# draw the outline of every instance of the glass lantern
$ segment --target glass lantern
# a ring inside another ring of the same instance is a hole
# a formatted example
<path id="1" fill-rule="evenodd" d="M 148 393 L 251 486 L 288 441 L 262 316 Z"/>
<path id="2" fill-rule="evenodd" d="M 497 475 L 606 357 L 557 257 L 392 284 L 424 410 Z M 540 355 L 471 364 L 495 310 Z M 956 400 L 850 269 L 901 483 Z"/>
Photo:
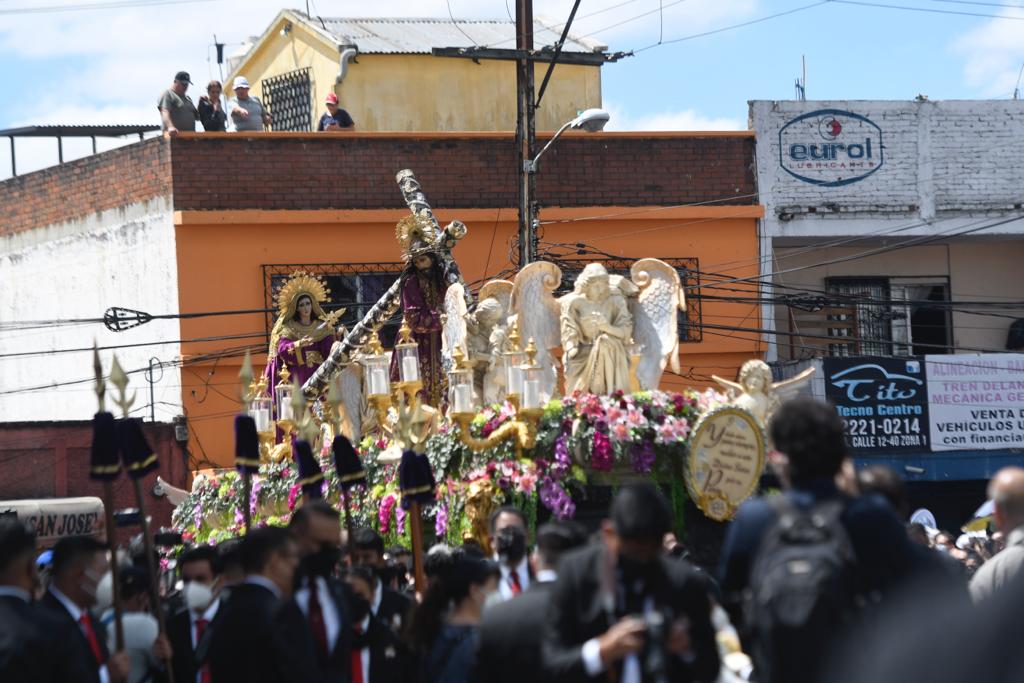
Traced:
<path id="1" fill-rule="evenodd" d="M 537 350 L 534 342 L 531 338 L 525 352 L 528 360 L 520 366 L 522 389 L 520 401 L 520 409 L 531 410 L 540 409 L 542 402 L 541 392 L 542 378 L 542 368 L 535 363 L 535 358 Z"/>
<path id="2" fill-rule="evenodd" d="M 260 392 L 249 402 L 249 414 L 255 422 L 257 433 L 267 433 L 272 431 L 274 427 L 272 419 L 273 406 L 272 401 L 268 395 L 264 392 Z"/>
<path id="3" fill-rule="evenodd" d="M 390 374 L 389 359 L 383 350 L 378 337 L 374 335 L 367 347 L 367 354 L 364 358 L 364 364 L 366 375 L 367 394 L 377 396 L 390 395 Z"/>
<path id="4" fill-rule="evenodd" d="M 453 369 L 449 373 L 449 410 L 453 413 L 474 413 L 473 393 L 474 389 L 473 370 L 465 363 L 465 356 L 460 348 L 456 348 L 452 356 L 454 363 Z"/>
<path id="5" fill-rule="evenodd" d="M 523 389 L 523 381 L 522 366 L 526 359 L 526 355 L 521 349 L 517 323 L 515 324 L 509 336 L 509 350 L 503 354 L 506 374 L 506 389 L 509 399 L 517 399 L 521 396 Z"/>
<path id="6" fill-rule="evenodd" d="M 399 380 L 403 383 L 420 382 L 418 346 L 411 336 L 411 331 L 406 320 L 404 320 L 400 329 L 400 342 L 395 345 L 395 350 L 399 371 Z"/>
<path id="7" fill-rule="evenodd" d="M 291 374 L 283 363 L 279 375 L 280 381 L 275 387 L 275 394 L 277 409 L 277 417 L 278 421 L 294 421 L 292 405 L 293 387 L 289 380 Z"/>

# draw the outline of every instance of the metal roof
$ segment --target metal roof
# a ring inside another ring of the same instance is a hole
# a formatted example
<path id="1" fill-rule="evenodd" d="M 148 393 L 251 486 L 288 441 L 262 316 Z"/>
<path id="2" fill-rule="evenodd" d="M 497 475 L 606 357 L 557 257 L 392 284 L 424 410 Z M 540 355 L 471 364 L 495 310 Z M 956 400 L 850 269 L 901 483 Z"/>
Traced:
<path id="1" fill-rule="evenodd" d="M 515 48 L 515 23 L 510 20 L 456 20 L 437 18 L 347 18 L 307 17 L 302 11 L 291 11 L 318 30 L 325 30 L 343 44 L 355 44 L 361 54 L 430 54 L 433 48 L 452 47 L 486 47 Z M 563 26 L 534 19 L 534 47 L 539 48 L 556 44 Z M 605 51 L 608 46 L 586 38 L 575 37 L 570 33 L 563 48 L 567 52 L 595 53 Z"/>
<path id="2" fill-rule="evenodd" d="M 5 129 L 0 130 L 0 137 L 113 137 L 157 131 L 162 128 L 157 125 L 129 125 L 38 125 Z"/>

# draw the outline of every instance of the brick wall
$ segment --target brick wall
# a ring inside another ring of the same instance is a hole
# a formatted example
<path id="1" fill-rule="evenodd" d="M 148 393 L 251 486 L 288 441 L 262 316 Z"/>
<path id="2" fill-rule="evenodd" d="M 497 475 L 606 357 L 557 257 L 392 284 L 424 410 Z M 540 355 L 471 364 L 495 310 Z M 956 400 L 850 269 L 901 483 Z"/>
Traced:
<path id="1" fill-rule="evenodd" d="M 180 136 L 172 141 L 157 138 L 0 182 L 0 235 L 24 231 L 159 196 L 172 196 L 175 210 L 294 209 L 298 210 L 400 208 L 402 202 L 393 177 L 398 170 L 412 168 L 435 206 L 449 208 L 516 207 L 517 177 L 512 135 L 502 134 L 365 134 L 346 136 L 297 134 L 197 134 Z M 754 204 L 753 136 L 743 134 L 607 134 L 567 134 L 543 156 L 537 178 L 537 200 L 545 206 L 669 205 L 727 199 L 722 203 Z"/>
<path id="2" fill-rule="evenodd" d="M 91 422 L 66 421 L 62 422 L 40 422 L 0 423 L 0 500 L 91 496 L 103 498 L 103 485 L 88 478 L 92 429 Z M 172 507 L 165 497 L 155 497 L 152 492 L 157 475 L 178 488 L 187 488 L 188 469 L 181 446 L 175 441 L 173 425 L 158 423 L 144 423 L 144 432 L 160 461 L 160 469 L 143 479 L 142 486 L 148 513 L 152 518 L 154 527 L 169 526 Z M 137 508 L 132 482 L 123 474 L 113 485 L 115 509 Z M 119 530 L 118 539 L 125 543 L 138 529 Z"/>
<path id="3" fill-rule="evenodd" d="M 12 178 L 0 183 L 0 235 L 11 234 L 84 216 L 159 196 L 170 196 L 170 157 L 167 143 L 158 137 L 39 171 Z"/>
<path id="4" fill-rule="evenodd" d="M 173 144 L 174 205 L 176 210 L 400 208 L 402 203 L 393 177 L 400 168 L 413 169 L 434 206 L 449 208 L 516 207 L 516 158 L 511 135 L 357 136 L 264 136 L 248 138 L 227 134 L 177 138 Z M 670 205 L 754 194 L 753 137 L 733 135 L 691 135 L 683 134 L 631 134 L 572 135 L 562 138 L 542 158 L 537 179 L 537 199 L 546 206 Z M 211 176 L 219 168 L 227 175 L 220 188 L 211 186 Z M 752 196 L 724 203 L 756 204 Z"/>

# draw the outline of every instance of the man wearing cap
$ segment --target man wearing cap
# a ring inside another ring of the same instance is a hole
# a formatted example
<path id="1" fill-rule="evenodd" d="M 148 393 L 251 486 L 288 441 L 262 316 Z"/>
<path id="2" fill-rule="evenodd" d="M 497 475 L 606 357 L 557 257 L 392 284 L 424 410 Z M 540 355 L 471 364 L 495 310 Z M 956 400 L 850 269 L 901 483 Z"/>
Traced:
<path id="1" fill-rule="evenodd" d="M 163 131 L 170 136 L 176 135 L 179 131 L 194 132 L 195 124 L 198 114 L 195 106 L 186 93 L 188 87 L 191 83 L 189 73 L 180 70 L 175 76 L 172 86 L 162 94 L 158 102 L 158 110 L 160 111 Z"/>
<path id="2" fill-rule="evenodd" d="M 265 130 L 265 126 L 271 124 L 271 117 L 258 98 L 249 96 L 250 83 L 243 75 L 234 79 L 233 88 L 236 96 L 229 101 L 230 115 L 236 131 L 257 131 L 261 132 Z"/>
<path id="3" fill-rule="evenodd" d="M 331 92 L 326 95 L 325 101 L 327 112 L 320 119 L 317 130 L 318 132 L 329 131 L 353 130 L 355 126 L 354 122 L 348 112 L 338 106 L 339 101 L 338 97 L 335 93 Z"/>

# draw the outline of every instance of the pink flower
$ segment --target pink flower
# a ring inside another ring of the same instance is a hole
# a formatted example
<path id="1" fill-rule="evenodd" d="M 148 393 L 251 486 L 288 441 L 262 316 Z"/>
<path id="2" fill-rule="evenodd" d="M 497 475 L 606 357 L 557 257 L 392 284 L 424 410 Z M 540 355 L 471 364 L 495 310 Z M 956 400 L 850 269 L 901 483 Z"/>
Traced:
<path id="1" fill-rule="evenodd" d="M 610 423 L 615 422 L 620 420 L 624 417 L 626 413 L 620 407 L 616 406 L 612 406 L 607 409 L 606 418 Z"/>
<path id="2" fill-rule="evenodd" d="M 529 471 L 522 474 L 518 481 L 518 486 L 523 493 L 533 493 L 536 487 L 537 481 L 537 477 L 536 472 Z"/>
<path id="3" fill-rule="evenodd" d="M 622 422 L 618 422 L 612 427 L 611 431 L 612 437 L 614 440 L 622 442 L 631 440 L 631 432 L 629 426 Z"/>
<path id="4" fill-rule="evenodd" d="M 378 517 L 380 524 L 380 533 L 385 534 L 389 533 L 391 514 L 395 506 L 396 500 L 393 495 L 389 494 L 382 499 L 379 510 Z"/>
<path id="5" fill-rule="evenodd" d="M 294 510 L 296 501 L 298 496 L 301 492 L 301 486 L 298 484 L 294 484 L 291 488 L 288 495 L 288 507 L 289 511 Z"/>

